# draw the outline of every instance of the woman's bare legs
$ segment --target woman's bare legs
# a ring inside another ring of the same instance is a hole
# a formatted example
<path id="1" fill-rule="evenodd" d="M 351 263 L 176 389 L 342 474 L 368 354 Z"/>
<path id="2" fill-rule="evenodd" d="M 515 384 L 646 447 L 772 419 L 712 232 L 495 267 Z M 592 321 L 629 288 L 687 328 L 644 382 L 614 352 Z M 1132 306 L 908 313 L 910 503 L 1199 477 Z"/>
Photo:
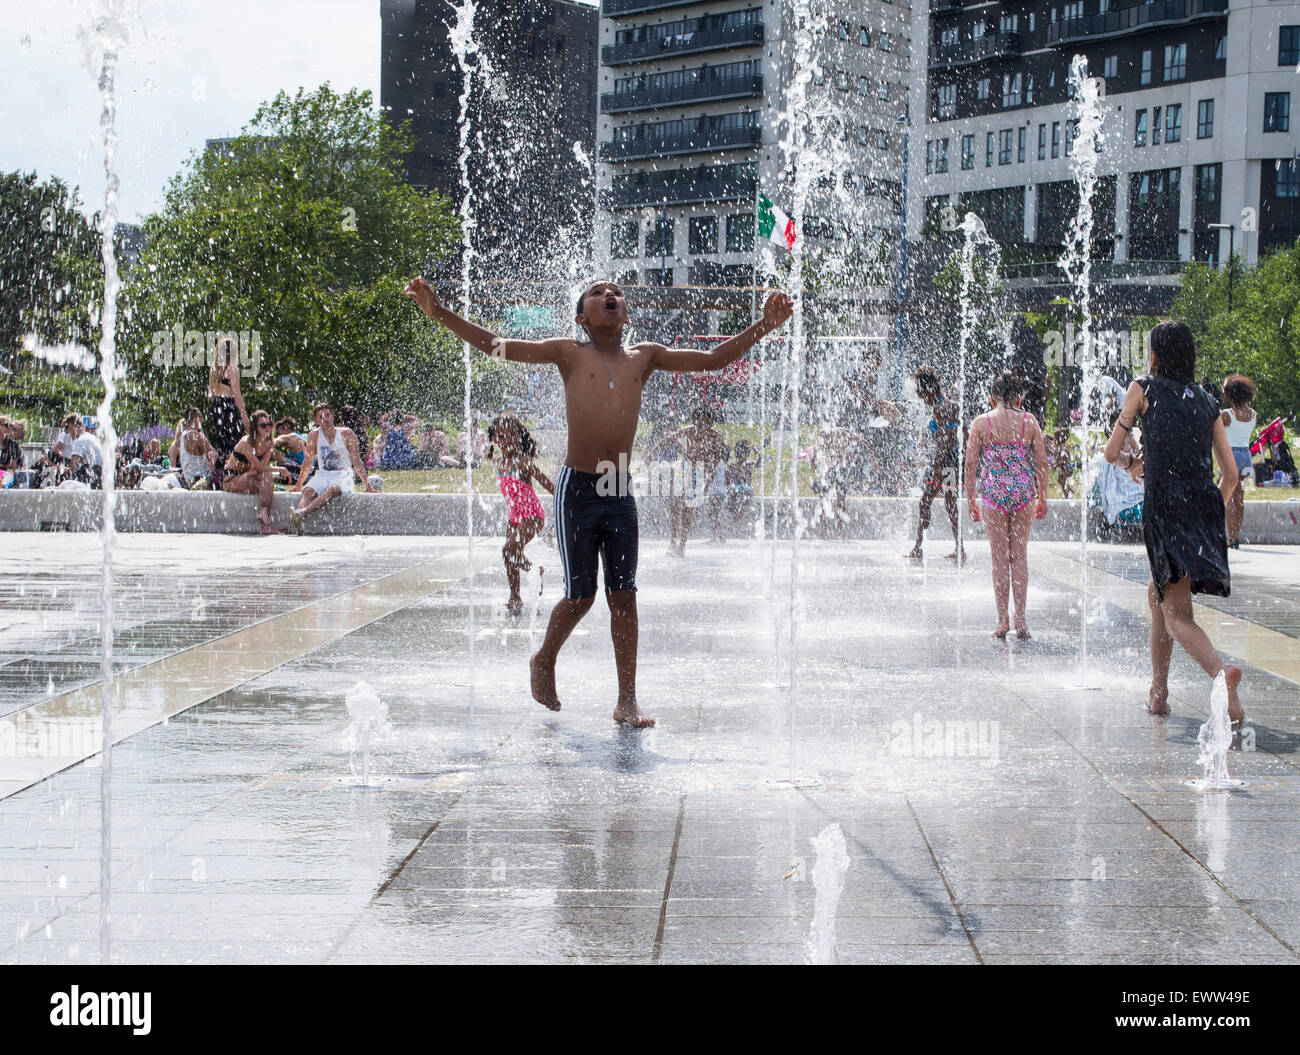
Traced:
<path id="1" fill-rule="evenodd" d="M 1239 724 L 1244 720 L 1244 713 L 1236 691 L 1242 677 L 1240 668 L 1226 667 L 1204 631 L 1196 624 L 1192 604 L 1189 576 L 1184 576 L 1178 582 L 1168 584 L 1164 589 L 1164 598 L 1160 605 L 1164 626 L 1168 632 L 1212 679 L 1221 672 L 1225 673 L 1228 687 L 1230 720 Z M 1153 618 L 1153 675 L 1157 672 L 1154 622 Z M 1169 656 L 1167 652 L 1163 660 L 1167 694 L 1167 677 Z M 1153 693 L 1158 686 L 1153 676 Z"/>
<path id="2" fill-rule="evenodd" d="M 223 490 L 229 493 L 240 494 L 257 494 L 259 501 L 259 510 L 257 516 L 263 534 L 279 533 L 270 527 L 269 520 L 274 493 L 274 475 L 270 472 L 259 473 L 250 471 L 234 476 L 227 476 L 223 482 Z"/>
<path id="3" fill-rule="evenodd" d="M 1227 504 L 1226 521 L 1228 540 L 1230 544 L 1237 542 L 1244 516 L 1244 497 L 1243 486 L 1239 480 Z"/>
<path id="4" fill-rule="evenodd" d="M 1012 580 L 1011 529 L 1011 518 L 999 510 L 984 507 L 982 513 L 990 548 L 995 605 L 998 622 L 992 636 L 1001 639 L 1005 638 L 1011 627 L 1008 606 Z"/>
<path id="5" fill-rule="evenodd" d="M 1026 614 L 1028 577 L 1027 546 L 1034 517 L 1035 503 L 1031 501 L 1008 517 L 1010 541 L 1009 547 L 1011 588 L 1016 612 L 1015 627 L 1018 638 L 1027 639 L 1031 636 L 1027 627 Z"/>
<path id="6" fill-rule="evenodd" d="M 1147 707 L 1151 714 L 1169 714 L 1168 697 L 1168 676 L 1174 640 L 1166 627 L 1164 615 L 1153 581 L 1148 586 L 1148 603 L 1151 616 L 1150 644 L 1152 673 L 1152 681 L 1149 693 Z"/>

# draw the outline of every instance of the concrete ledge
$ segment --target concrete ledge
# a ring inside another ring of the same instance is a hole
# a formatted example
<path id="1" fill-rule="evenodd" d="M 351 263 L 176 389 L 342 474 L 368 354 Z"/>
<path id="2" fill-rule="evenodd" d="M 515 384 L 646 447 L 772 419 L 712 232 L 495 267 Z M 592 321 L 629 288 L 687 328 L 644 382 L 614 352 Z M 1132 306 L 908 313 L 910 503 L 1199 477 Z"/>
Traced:
<path id="1" fill-rule="evenodd" d="M 337 500 L 306 521 L 309 535 L 466 535 L 467 529 L 466 498 L 455 494 L 358 494 Z M 207 492 L 157 492 L 131 491 L 118 494 L 116 527 L 125 532 L 256 534 L 256 497 Z M 103 499 L 101 493 L 13 489 L 0 492 L 0 532 L 99 530 Z M 865 497 L 848 499 L 846 520 L 836 528 L 818 523 L 820 500 L 804 499 L 799 503 L 811 536 L 857 539 L 908 538 L 916 529 L 918 500 L 914 498 Z M 1300 544 L 1300 502 L 1247 501 L 1241 541 L 1256 544 Z M 1080 524 L 1078 501 L 1051 500 L 1047 519 L 1034 525 L 1032 538 L 1042 541 L 1078 541 Z M 499 495 L 479 495 L 474 502 L 474 534 L 500 537 L 506 529 L 505 505 Z M 639 498 L 641 532 L 648 537 L 667 537 L 667 499 Z M 737 519 L 724 514 L 721 527 L 727 537 L 753 537 L 761 503 L 753 499 Z M 929 538 L 952 538 L 942 500 L 934 503 Z M 696 508 L 693 537 L 706 539 L 713 529 L 708 503 Z M 297 496 L 278 492 L 273 507 L 273 522 L 284 525 Z M 777 535 L 789 537 L 790 503 L 767 498 L 764 503 L 777 502 Z M 967 521 L 965 529 L 973 539 L 983 537 L 983 528 Z M 1141 541 L 1141 532 L 1130 529 L 1124 537 L 1130 541 Z M 550 514 L 549 496 L 543 495 L 544 504 Z M 1095 537 L 1095 516 L 1088 536 Z"/>

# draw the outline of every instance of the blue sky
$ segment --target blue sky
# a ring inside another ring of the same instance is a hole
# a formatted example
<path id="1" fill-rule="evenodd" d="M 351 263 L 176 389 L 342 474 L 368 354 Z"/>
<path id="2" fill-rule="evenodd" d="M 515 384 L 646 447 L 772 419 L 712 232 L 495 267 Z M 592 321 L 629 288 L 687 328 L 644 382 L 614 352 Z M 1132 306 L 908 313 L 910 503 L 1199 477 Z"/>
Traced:
<path id="1" fill-rule="evenodd" d="M 366 88 L 379 95 L 380 26 L 378 0 L 136 0 L 128 50 L 119 75 L 119 137 L 120 219 L 132 222 L 159 206 L 166 182 L 206 139 L 236 134 L 261 101 L 283 88 L 313 87 L 327 80 L 337 89 Z M 97 89 L 84 61 L 77 29 L 87 22 L 95 5 L 87 0 L 9 0 L 0 29 L 0 171 L 35 170 L 42 179 L 54 175 L 79 186 L 89 212 L 102 205 L 104 189 Z"/>

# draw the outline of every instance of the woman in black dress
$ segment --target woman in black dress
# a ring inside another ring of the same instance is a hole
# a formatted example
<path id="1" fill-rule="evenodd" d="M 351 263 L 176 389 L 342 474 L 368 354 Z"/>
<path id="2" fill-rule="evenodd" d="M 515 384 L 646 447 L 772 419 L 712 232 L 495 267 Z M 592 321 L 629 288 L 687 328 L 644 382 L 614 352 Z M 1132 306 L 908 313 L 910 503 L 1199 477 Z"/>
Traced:
<path id="1" fill-rule="evenodd" d="M 1151 649 L 1153 677 L 1147 705 L 1152 714 L 1169 714 L 1167 680 L 1174 639 L 1213 678 L 1224 671 L 1228 689 L 1230 718 L 1239 729 L 1245 717 L 1236 691 L 1243 675 L 1239 668 L 1225 665 L 1194 617 L 1191 593 L 1229 596 L 1230 580 L 1224 515 L 1225 501 L 1237 484 L 1238 472 L 1217 405 L 1194 379 L 1196 353 L 1192 333 L 1184 323 L 1167 320 L 1151 330 L 1150 375 L 1132 381 L 1104 452 L 1108 461 L 1128 470 L 1133 478 L 1144 482 L 1143 528 L 1151 572 L 1148 595 L 1152 618 Z M 1140 417 L 1143 453 L 1140 457 L 1122 451 L 1126 435 Z M 1222 474 L 1217 488 L 1213 479 L 1212 454 Z"/>
<path id="2" fill-rule="evenodd" d="M 208 431 L 212 446 L 217 454 L 213 483 L 214 487 L 220 487 L 227 460 L 240 440 L 251 428 L 240 388 L 240 373 L 235 342 L 229 338 L 221 338 L 214 347 L 209 373 Z"/>

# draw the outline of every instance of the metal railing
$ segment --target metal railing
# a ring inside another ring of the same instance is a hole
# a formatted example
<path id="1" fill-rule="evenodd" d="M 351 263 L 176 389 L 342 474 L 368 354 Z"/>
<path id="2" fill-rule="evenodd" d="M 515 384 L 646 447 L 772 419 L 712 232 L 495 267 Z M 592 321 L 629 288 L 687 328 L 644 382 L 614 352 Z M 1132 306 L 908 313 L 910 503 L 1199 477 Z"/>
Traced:
<path id="1" fill-rule="evenodd" d="M 631 91 L 606 93 L 601 96 L 601 112 L 616 113 L 705 100 L 758 96 L 763 92 L 763 75 L 738 77 L 720 78 L 706 77 L 694 82 L 666 87 L 649 87 Z"/>
<path id="2" fill-rule="evenodd" d="M 1050 24 L 1047 28 L 1047 42 L 1053 44 L 1094 37 L 1103 37 L 1127 33 L 1146 27 L 1202 17 L 1211 17 L 1226 13 L 1228 9 L 1228 0 L 1160 0 L 1150 4 L 1141 3 L 1136 5 Z"/>
<path id="3" fill-rule="evenodd" d="M 1127 261 L 1097 260 L 1092 263 L 1091 276 L 1094 281 L 1109 281 L 1122 279 L 1145 278 L 1176 275 L 1181 273 L 1189 262 L 1176 260 L 1139 260 Z M 1055 261 L 1045 261 L 1006 265 L 1002 266 L 1002 277 L 1007 281 L 1038 279 L 1065 283 L 1067 277 Z"/>
<path id="4" fill-rule="evenodd" d="M 716 128 L 669 136 L 656 137 L 646 136 L 629 140 L 604 142 L 600 146 L 600 159 L 606 161 L 617 161 L 653 157 L 706 152 L 737 148 L 758 147 L 762 141 L 762 127 Z"/>
<path id="5" fill-rule="evenodd" d="M 606 17 L 613 17 L 670 8 L 699 4 L 703 0 L 602 0 L 601 7 L 601 14 Z"/>
<path id="6" fill-rule="evenodd" d="M 986 34 L 978 39 L 962 40 L 949 44 L 940 43 L 931 46 L 929 56 L 929 66 L 956 66 L 1019 54 L 1021 50 L 1021 35 L 1017 32 L 1001 32 L 993 34 Z"/>
<path id="7" fill-rule="evenodd" d="M 716 49 L 758 46 L 765 41 L 764 23 L 759 22 L 737 26 L 719 27 L 645 40 L 603 46 L 601 52 L 602 64 L 614 66 L 663 58 L 669 58 Z"/>

